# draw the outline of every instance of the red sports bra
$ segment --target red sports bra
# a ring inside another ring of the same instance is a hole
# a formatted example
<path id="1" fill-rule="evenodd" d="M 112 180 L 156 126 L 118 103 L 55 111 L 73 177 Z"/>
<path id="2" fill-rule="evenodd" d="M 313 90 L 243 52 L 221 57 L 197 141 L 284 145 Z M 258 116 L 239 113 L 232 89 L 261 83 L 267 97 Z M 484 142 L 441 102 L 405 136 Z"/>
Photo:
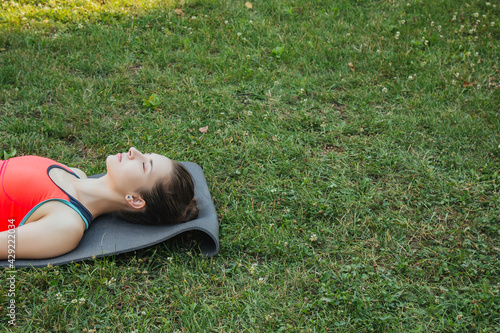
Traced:
<path id="1" fill-rule="evenodd" d="M 59 201 L 67 205 L 76 211 L 81 217 L 88 228 L 93 219 L 91 213 L 79 202 L 55 184 L 49 176 L 50 169 L 55 168 L 60 168 L 77 177 L 79 177 L 67 167 L 50 159 L 36 156 L 22 156 L 9 159 L 5 161 L 0 161 L 0 232 L 20 226 L 24 224 L 35 210 L 43 204 L 49 201 Z"/>

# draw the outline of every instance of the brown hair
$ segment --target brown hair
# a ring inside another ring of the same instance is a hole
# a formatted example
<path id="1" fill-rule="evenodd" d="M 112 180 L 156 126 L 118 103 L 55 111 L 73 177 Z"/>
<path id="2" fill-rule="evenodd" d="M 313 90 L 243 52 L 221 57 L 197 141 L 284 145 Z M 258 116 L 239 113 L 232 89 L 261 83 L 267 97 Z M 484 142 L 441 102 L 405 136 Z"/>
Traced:
<path id="1" fill-rule="evenodd" d="M 121 211 L 114 213 L 119 217 L 136 224 L 165 225 L 177 224 L 195 219 L 198 215 L 198 210 L 194 196 L 194 183 L 191 175 L 182 164 L 173 160 L 173 169 L 170 175 L 164 178 L 156 184 L 150 189 L 141 190 L 140 194 L 146 203 L 144 208 L 138 211 Z"/>

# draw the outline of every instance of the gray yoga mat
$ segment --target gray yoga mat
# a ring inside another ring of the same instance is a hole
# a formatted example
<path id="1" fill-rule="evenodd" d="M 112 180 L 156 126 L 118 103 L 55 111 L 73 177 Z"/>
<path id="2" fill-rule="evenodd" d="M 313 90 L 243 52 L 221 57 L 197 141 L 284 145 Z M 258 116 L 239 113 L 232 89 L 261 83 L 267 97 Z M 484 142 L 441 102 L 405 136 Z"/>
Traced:
<path id="1" fill-rule="evenodd" d="M 160 243 L 180 234 L 190 231 L 196 231 L 195 235 L 198 239 L 203 256 L 208 257 L 215 256 L 219 251 L 218 220 L 215 208 L 201 166 L 191 162 L 181 162 L 193 176 L 195 187 L 195 197 L 198 203 L 199 214 L 197 219 L 176 225 L 162 226 L 139 225 L 126 222 L 111 215 L 103 215 L 94 220 L 90 227 L 85 233 L 80 243 L 73 251 L 58 257 L 47 259 L 26 260 L 20 259 L 14 262 L 16 267 L 43 267 L 49 264 L 56 266 L 76 262 L 95 257 L 114 255 L 148 247 Z M 10 266 L 9 261 L 1 260 L 0 266 Z"/>

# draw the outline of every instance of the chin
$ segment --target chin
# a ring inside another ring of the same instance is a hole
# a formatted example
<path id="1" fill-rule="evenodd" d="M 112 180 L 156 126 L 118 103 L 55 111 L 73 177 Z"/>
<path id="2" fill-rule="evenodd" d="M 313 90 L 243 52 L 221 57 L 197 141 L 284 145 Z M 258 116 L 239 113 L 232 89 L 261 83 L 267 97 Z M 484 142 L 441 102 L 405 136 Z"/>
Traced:
<path id="1" fill-rule="evenodd" d="M 107 155 L 106 162 L 106 168 L 109 173 L 110 165 L 112 162 L 113 155 L 109 155 L 108 157 Z"/>

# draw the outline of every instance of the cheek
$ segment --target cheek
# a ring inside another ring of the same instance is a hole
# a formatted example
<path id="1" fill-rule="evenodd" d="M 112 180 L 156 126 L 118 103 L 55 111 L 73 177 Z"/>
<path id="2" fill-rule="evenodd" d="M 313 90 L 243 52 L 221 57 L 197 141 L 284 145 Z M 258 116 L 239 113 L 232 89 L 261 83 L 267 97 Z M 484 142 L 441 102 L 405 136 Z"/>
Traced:
<path id="1" fill-rule="evenodd" d="M 128 191 L 133 190 L 141 185 L 143 181 L 141 171 L 138 165 L 131 163 L 123 165 L 119 161 L 112 158 L 107 158 L 106 162 L 108 175 L 114 184 L 114 187 L 119 189 L 123 191 Z"/>
<path id="2" fill-rule="evenodd" d="M 135 165 L 130 165 L 126 167 L 120 175 L 120 180 L 124 183 L 123 185 L 134 188 L 136 187 L 140 187 L 142 186 L 144 181 L 142 171 Z"/>

